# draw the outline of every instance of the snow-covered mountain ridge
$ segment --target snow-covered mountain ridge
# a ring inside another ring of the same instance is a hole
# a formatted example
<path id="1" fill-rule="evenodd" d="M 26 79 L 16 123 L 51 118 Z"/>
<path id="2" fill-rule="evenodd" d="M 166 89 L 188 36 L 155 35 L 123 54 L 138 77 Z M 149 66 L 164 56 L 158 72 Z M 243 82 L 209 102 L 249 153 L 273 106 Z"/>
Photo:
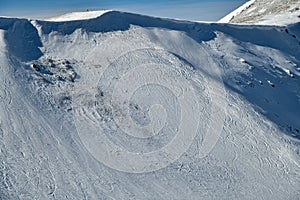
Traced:
<path id="1" fill-rule="evenodd" d="M 300 123 L 300 79 L 300 23 L 291 24 L 285 27 L 248 25 L 210 24 L 156 18 L 115 11 L 109 11 L 96 18 L 62 22 L 1 18 L 0 23 L 0 199 L 298 199 L 300 178 Z"/>

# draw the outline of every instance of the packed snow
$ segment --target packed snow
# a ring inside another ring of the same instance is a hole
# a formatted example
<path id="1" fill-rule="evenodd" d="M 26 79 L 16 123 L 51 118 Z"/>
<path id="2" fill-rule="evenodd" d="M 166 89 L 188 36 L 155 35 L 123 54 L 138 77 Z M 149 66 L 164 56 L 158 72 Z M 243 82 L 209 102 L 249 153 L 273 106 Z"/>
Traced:
<path id="1" fill-rule="evenodd" d="M 0 18 L 0 199 L 294 199 L 300 199 L 300 111 L 300 23 L 279 26 L 243 25 L 199 23 L 156 18 L 115 11 L 101 12 L 73 14 L 50 21 Z"/>

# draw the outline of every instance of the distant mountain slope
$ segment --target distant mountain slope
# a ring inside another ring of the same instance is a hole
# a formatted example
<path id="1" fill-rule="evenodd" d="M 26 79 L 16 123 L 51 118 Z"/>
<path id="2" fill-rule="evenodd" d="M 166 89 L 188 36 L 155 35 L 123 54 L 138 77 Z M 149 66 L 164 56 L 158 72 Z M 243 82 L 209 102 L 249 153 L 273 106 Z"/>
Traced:
<path id="1" fill-rule="evenodd" d="M 276 25 L 285 25 L 293 23 L 300 22 L 300 0 L 251 0 L 244 5 L 222 19 L 219 21 L 225 23 L 229 22 L 232 23 L 255 24 Z"/>
<path id="2" fill-rule="evenodd" d="M 300 112 L 300 23 L 291 24 L 287 27 L 199 23 L 156 18 L 111 10 L 94 19 L 94 15 L 84 17 L 92 19 L 66 21 L 62 18 L 59 22 L 19 19 L 0 18 L 0 199 L 10 200 L 21 199 L 213 199 L 300 199 Z"/>
<path id="3" fill-rule="evenodd" d="M 109 10 L 102 10 L 98 11 L 94 11 L 78 12 L 67 13 L 63 15 L 58 16 L 49 18 L 50 19 L 46 19 L 46 21 L 51 21 L 55 22 L 64 21 L 68 21 L 83 20 L 92 19 L 100 16 L 107 12 L 111 11 Z"/>

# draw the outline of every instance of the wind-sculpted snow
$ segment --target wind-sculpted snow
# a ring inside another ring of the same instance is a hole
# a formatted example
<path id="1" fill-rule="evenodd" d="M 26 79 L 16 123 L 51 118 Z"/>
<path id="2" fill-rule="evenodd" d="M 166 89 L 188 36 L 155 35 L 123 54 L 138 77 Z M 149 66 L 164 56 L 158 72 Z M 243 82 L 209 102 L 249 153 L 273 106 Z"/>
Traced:
<path id="1" fill-rule="evenodd" d="M 155 18 L 119 12 L 108 12 L 95 19 L 65 22 L 32 21 L 0 18 L 0 199 L 299 199 L 300 169 L 299 129 L 300 87 L 299 24 L 286 27 L 242 26 L 218 24 L 204 24 Z"/>

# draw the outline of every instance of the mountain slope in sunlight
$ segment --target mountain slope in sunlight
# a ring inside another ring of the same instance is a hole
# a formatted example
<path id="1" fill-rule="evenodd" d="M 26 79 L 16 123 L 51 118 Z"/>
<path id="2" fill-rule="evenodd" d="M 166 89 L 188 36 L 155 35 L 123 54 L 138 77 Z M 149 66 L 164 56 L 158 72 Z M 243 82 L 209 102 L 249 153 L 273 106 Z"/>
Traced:
<path id="1" fill-rule="evenodd" d="M 92 19 L 100 16 L 107 12 L 109 12 L 109 10 L 102 10 L 98 11 L 94 11 L 78 12 L 67 13 L 63 15 L 58 16 L 49 18 L 50 19 L 46 19 L 46 21 L 51 21 L 55 22 L 64 21 L 68 21 L 83 20 Z"/>
<path id="2" fill-rule="evenodd" d="M 247 26 L 227 24 L 209 24 L 156 18 L 121 12 L 110 11 L 96 18 L 85 16 L 85 20 L 70 21 L 58 19 L 62 22 L 0 18 L 0 199 L 299 199 L 300 173 L 300 112 L 300 24 L 291 24 L 285 27 L 273 26 Z"/>
<path id="3" fill-rule="evenodd" d="M 247 2 L 242 6 L 231 13 L 219 21 L 223 23 L 228 23 L 228 22 L 232 23 L 245 24 L 253 24 L 276 25 L 288 25 L 288 24 L 300 22 L 300 0 L 271 0 L 273 1 L 265 0 L 252 0 Z"/>

